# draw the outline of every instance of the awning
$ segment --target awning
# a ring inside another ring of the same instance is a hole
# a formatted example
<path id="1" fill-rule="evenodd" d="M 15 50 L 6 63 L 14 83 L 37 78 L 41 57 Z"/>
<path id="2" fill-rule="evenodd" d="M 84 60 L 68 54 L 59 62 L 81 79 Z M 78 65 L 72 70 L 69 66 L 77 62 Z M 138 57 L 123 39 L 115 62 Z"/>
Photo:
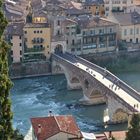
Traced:
<path id="1" fill-rule="evenodd" d="M 92 133 L 81 132 L 84 138 L 88 140 L 96 140 L 96 138 L 94 134 Z"/>

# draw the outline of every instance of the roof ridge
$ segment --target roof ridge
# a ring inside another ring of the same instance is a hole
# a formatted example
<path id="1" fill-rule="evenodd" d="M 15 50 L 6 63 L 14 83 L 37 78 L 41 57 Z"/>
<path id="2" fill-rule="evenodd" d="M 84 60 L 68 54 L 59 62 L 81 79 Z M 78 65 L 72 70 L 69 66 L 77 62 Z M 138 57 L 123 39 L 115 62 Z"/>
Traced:
<path id="1" fill-rule="evenodd" d="M 61 132 L 61 128 L 56 117 L 58 116 L 54 116 L 54 118 L 59 129 Z"/>

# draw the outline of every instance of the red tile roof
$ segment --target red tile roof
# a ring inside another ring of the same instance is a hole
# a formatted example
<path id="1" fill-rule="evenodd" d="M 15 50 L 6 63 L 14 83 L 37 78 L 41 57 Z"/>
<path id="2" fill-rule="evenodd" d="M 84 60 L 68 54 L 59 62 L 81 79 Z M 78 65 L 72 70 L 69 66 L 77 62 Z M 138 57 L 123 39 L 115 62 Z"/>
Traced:
<path id="1" fill-rule="evenodd" d="M 35 136 L 39 139 L 37 140 L 43 140 L 48 138 L 60 132 L 68 133 L 76 136 L 76 138 L 79 134 L 80 130 L 77 125 L 73 117 L 74 116 L 68 115 L 66 116 L 55 116 L 43 117 L 35 118 L 31 118 L 31 121 Z M 38 127 L 39 123 L 41 126 L 41 133 L 38 134 Z M 82 136 L 81 132 L 80 135 L 81 136 Z"/>
<path id="2" fill-rule="evenodd" d="M 126 131 L 112 131 L 111 134 L 115 139 L 120 140 L 124 140 L 126 137 Z M 109 132 L 105 132 L 106 135 L 109 139 L 109 134 L 110 136 Z"/>

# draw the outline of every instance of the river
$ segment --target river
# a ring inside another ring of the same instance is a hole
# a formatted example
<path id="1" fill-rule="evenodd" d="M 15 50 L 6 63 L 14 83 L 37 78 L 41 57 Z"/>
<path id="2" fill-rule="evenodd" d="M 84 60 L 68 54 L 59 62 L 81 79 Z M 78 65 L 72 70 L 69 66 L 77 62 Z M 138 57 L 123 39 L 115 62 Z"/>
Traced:
<path id="1" fill-rule="evenodd" d="M 47 116 L 50 109 L 55 115 L 58 114 L 65 115 L 70 114 L 74 116 L 80 128 L 84 131 L 88 131 L 88 132 L 101 130 L 102 128 L 98 125 L 102 123 L 103 117 L 103 110 L 105 109 L 105 105 L 93 106 L 80 106 L 78 105 L 78 101 L 82 96 L 82 92 L 83 91 L 79 90 L 68 91 L 66 85 L 66 80 L 64 75 L 59 75 L 55 76 L 52 76 L 40 77 L 24 79 L 17 80 L 13 80 L 14 85 L 11 91 L 12 105 L 12 109 L 14 113 L 13 124 L 14 124 L 14 128 L 18 128 L 21 132 L 21 133 L 25 135 L 30 127 L 30 118 L 40 116 Z M 115 74 L 118 76 L 137 90 L 140 91 L 140 71 L 139 73 L 135 73 L 131 72 L 132 73 L 123 73 Z M 126 125 L 120 125 L 119 128 L 126 128 Z M 116 129 L 113 127 L 109 126 L 108 129 L 112 128 Z M 71 104 L 73 105 L 69 108 L 68 105 L 72 105 Z"/>

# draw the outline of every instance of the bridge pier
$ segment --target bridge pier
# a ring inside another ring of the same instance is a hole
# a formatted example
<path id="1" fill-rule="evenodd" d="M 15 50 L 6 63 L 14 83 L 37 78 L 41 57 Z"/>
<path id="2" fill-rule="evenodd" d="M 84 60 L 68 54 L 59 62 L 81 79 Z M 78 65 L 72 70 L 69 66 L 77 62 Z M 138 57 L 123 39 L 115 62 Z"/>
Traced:
<path id="1" fill-rule="evenodd" d="M 126 105 L 122 105 L 122 103 L 117 101 L 117 100 L 114 99 L 116 98 L 110 97 L 108 95 L 108 101 L 107 106 L 108 104 L 108 111 L 110 112 L 108 112 L 111 124 L 112 123 L 121 123 L 129 121 L 128 120 L 128 112 L 130 112 L 130 110 L 129 109 L 124 106 Z"/>

